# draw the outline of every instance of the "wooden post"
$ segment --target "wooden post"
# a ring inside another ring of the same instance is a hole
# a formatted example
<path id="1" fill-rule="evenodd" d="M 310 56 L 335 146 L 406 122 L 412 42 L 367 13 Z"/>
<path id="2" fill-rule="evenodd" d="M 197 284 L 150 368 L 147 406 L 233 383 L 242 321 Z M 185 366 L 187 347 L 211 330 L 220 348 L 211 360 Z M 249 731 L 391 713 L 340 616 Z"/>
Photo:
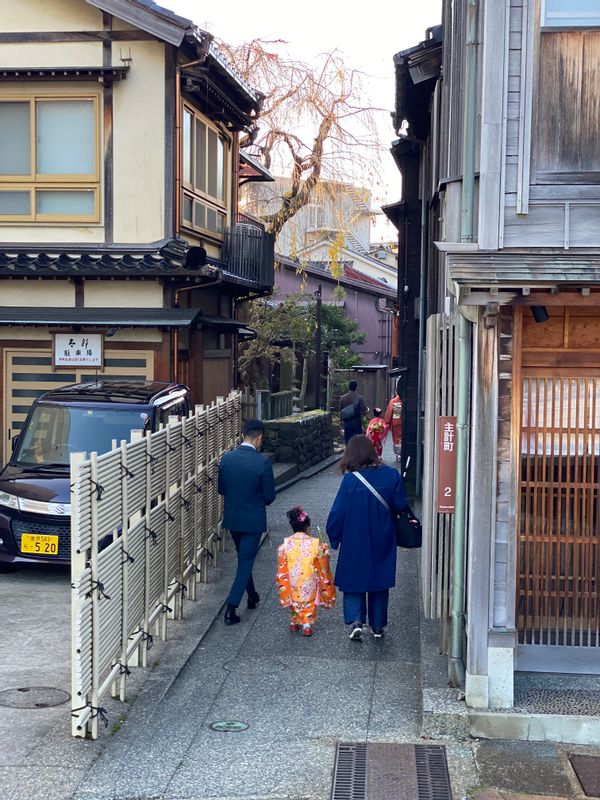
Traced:
<path id="1" fill-rule="evenodd" d="M 498 410 L 498 330 L 497 315 L 486 315 L 480 308 L 476 330 L 476 337 L 473 358 L 472 415 L 470 473 L 469 542 L 467 568 L 469 587 L 467 601 L 467 688 L 469 705 L 488 706 L 487 678 L 488 662 L 488 631 L 490 627 L 490 595 L 493 585 L 491 557 L 495 532 Z"/>

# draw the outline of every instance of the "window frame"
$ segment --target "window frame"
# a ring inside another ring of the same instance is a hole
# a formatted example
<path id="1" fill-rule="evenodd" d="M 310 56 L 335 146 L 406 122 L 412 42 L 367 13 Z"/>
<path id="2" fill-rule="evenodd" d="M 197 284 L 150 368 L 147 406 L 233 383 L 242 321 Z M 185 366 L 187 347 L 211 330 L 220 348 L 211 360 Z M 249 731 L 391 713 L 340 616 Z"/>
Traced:
<path id="1" fill-rule="evenodd" d="M 99 96 L 93 93 L 77 94 L 51 94 L 33 93 L 31 94 L 13 94 L 0 96 L 0 103 L 29 103 L 30 139 L 30 172 L 26 175 L 0 175 L 0 193 L 4 191 L 27 191 L 30 195 L 30 215 L 0 214 L 0 223 L 49 223 L 53 222 L 66 223 L 100 223 L 100 135 Z M 87 174 L 41 174 L 36 172 L 36 150 L 37 102 L 59 102 L 63 101 L 91 101 L 94 127 L 93 155 L 94 161 L 94 172 Z M 94 210 L 92 214 L 49 214 L 37 212 L 37 191 L 92 191 L 94 195 Z"/>
<path id="2" fill-rule="evenodd" d="M 556 24 L 551 24 L 546 21 L 546 0 L 540 0 L 540 18 L 539 16 L 540 29 L 547 32 L 565 30 L 590 29 L 595 29 L 600 28 L 600 12 L 598 15 L 598 21 L 592 24 L 574 23 L 569 22 L 567 19 Z M 572 16 L 576 16 L 577 12 L 573 12 Z"/>
<path id="3" fill-rule="evenodd" d="M 231 165 L 230 154 L 233 140 L 221 129 L 188 102 L 184 102 L 181 111 L 181 162 L 180 166 L 181 188 L 181 226 L 193 232 L 222 241 L 230 215 L 231 185 L 230 187 Z M 208 181 L 208 144 L 209 140 L 208 131 L 212 130 L 223 147 L 223 168 L 222 172 L 223 188 L 223 200 L 197 187 L 195 182 L 196 172 L 196 133 L 197 123 L 204 125 L 206 130 L 205 143 L 205 169 L 206 185 Z M 216 231 L 206 226 L 207 211 L 212 211 L 223 220 L 223 232 Z M 205 226 L 198 225 L 194 223 L 195 203 L 205 206 Z M 186 114 L 190 114 L 191 120 L 189 142 L 189 152 L 186 154 L 186 143 L 185 126 Z M 184 217 L 184 212 L 186 197 L 191 203 L 191 219 Z M 185 177 L 185 163 L 188 156 L 190 160 L 189 181 Z"/>

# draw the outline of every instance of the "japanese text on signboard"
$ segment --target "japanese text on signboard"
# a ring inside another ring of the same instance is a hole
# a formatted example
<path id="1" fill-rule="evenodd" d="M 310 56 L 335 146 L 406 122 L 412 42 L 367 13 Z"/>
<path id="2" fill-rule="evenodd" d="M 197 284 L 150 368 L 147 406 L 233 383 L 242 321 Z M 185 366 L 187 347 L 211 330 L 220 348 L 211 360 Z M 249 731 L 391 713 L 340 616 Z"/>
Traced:
<path id="1" fill-rule="evenodd" d="M 102 353 L 103 335 L 96 333 L 75 333 L 69 334 L 57 333 L 54 339 L 54 367 L 75 367 L 79 366 L 96 367 L 102 367 Z"/>
<path id="2" fill-rule="evenodd" d="M 438 513 L 453 513 L 455 509 L 456 454 L 456 417 L 440 417 L 438 423 L 438 480 L 437 507 Z"/>

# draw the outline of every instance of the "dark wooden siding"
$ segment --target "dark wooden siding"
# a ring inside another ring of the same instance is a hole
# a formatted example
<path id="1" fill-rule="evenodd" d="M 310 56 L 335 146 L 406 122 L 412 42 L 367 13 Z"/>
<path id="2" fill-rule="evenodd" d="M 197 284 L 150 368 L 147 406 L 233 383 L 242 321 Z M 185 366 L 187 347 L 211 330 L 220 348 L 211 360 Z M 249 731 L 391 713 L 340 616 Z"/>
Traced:
<path id="1" fill-rule="evenodd" d="M 442 117 L 440 146 L 441 150 L 440 165 L 440 179 L 455 178 L 462 174 L 462 141 L 463 119 L 465 20 L 464 2 L 460 0 L 445 0 L 443 8 L 444 40 L 444 70 L 442 94 Z"/>
<path id="2" fill-rule="evenodd" d="M 539 73 L 538 121 L 535 151 L 537 180 L 551 179 L 557 174 L 573 174 L 573 182 L 588 182 L 591 176 L 584 173 L 595 173 L 594 182 L 600 180 L 600 149 L 597 132 L 600 128 L 600 93 L 598 89 L 600 78 L 600 30 L 575 31 L 545 32 L 541 34 Z M 577 173 L 584 175 L 578 180 Z"/>

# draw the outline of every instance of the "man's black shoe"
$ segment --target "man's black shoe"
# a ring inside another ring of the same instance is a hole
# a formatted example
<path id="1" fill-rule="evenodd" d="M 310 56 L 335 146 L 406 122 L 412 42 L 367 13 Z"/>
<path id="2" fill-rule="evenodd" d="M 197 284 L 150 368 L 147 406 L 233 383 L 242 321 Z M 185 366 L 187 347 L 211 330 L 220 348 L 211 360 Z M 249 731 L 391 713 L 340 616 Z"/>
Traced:
<path id="1" fill-rule="evenodd" d="M 257 592 L 253 595 L 248 597 L 247 606 L 248 609 L 255 609 L 260 601 L 260 597 L 258 593 Z"/>
<path id="2" fill-rule="evenodd" d="M 236 607 L 228 604 L 225 612 L 224 621 L 226 625 L 232 625 L 240 622 L 242 620 L 236 612 Z"/>

